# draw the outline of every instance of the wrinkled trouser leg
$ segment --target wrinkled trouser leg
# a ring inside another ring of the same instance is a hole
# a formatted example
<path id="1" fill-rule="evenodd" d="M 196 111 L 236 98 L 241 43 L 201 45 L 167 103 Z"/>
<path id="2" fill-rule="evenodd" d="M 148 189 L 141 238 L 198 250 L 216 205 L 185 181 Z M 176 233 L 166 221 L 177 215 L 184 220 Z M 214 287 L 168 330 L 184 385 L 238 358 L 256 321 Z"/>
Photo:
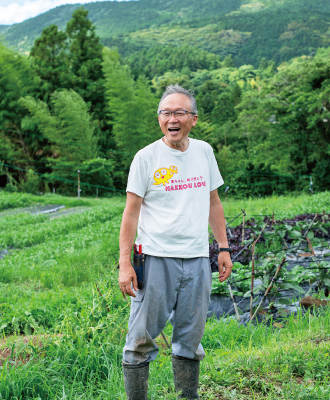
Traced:
<path id="1" fill-rule="evenodd" d="M 172 338 L 173 354 L 183 357 L 198 360 L 204 359 L 205 353 L 200 343 L 204 332 L 211 288 L 211 271 L 208 258 L 203 257 L 188 259 L 155 257 L 147 255 L 146 259 L 145 272 L 145 284 L 143 289 L 138 291 L 136 297 L 131 299 L 131 309 L 129 323 L 129 331 L 126 338 L 126 342 L 123 352 L 123 361 L 130 364 L 138 364 L 153 361 L 158 353 L 158 347 L 154 340 L 164 328 L 169 317 L 173 327 L 173 334 Z"/>
<path id="2" fill-rule="evenodd" d="M 177 297 L 177 301 L 173 311 L 170 317 L 170 321 L 173 325 L 172 344 L 172 353 L 177 356 L 188 358 L 188 359 L 201 360 L 205 357 L 205 353 L 201 344 L 201 341 L 204 333 L 212 284 L 212 275 L 208 258 L 200 258 L 199 266 L 194 265 L 194 259 L 188 259 L 184 260 L 184 268 L 186 272 L 181 282 Z"/>

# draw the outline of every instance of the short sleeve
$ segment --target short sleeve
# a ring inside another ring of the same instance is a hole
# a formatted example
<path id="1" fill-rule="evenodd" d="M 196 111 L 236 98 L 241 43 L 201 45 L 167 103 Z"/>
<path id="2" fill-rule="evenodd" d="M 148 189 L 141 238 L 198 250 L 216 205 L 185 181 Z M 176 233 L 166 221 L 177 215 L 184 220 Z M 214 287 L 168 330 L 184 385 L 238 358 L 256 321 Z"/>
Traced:
<path id="1" fill-rule="evenodd" d="M 212 191 L 216 189 L 224 184 L 224 182 L 219 170 L 217 162 L 214 155 L 213 150 L 210 145 L 209 163 L 210 169 L 210 191 Z"/>
<path id="2" fill-rule="evenodd" d="M 139 196 L 143 198 L 147 190 L 148 182 L 147 168 L 147 164 L 145 160 L 141 156 L 138 152 L 134 158 L 131 164 L 129 173 L 127 186 L 126 191 L 134 193 Z"/>

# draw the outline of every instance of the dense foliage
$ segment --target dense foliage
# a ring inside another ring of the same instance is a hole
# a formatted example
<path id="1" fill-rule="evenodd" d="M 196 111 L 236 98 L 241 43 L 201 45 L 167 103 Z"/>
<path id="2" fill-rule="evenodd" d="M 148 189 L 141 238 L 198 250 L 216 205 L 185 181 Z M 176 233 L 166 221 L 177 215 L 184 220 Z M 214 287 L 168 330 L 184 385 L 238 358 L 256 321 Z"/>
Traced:
<path id="1" fill-rule="evenodd" d="M 91 21 L 95 24 L 97 33 L 104 45 L 118 47 L 121 54 L 127 56 L 132 53 L 158 45 L 165 46 L 189 44 L 222 56 L 233 55 L 236 65 L 249 64 L 258 65 L 263 57 L 274 60 L 277 64 L 296 56 L 315 52 L 317 48 L 330 45 L 330 38 L 328 28 L 328 16 L 330 5 L 326 0 L 285 0 L 281 1 L 267 0 L 260 2 L 252 0 L 192 0 L 164 2 L 160 0 L 138 0 L 140 1 L 118 2 L 111 1 L 91 3 L 86 5 Z M 28 52 L 43 29 L 55 23 L 63 31 L 72 13 L 80 5 L 66 5 L 54 9 L 37 17 L 3 29 L 7 44 L 20 52 Z"/>
<path id="2" fill-rule="evenodd" d="M 261 282 L 253 293 L 263 295 L 282 260 L 286 259 L 277 280 L 269 294 L 267 299 L 274 308 L 282 304 L 290 304 L 291 300 L 286 297 L 288 289 L 295 290 L 297 295 L 306 293 L 299 284 L 316 283 L 313 289 L 309 288 L 310 293 L 314 290 L 323 291 L 328 297 L 330 287 L 329 270 L 329 260 L 328 253 L 330 238 L 330 214 L 323 213 L 315 214 L 304 213 L 291 218 L 280 219 L 274 215 L 273 217 L 261 216 L 249 219 L 234 227 L 227 226 L 227 235 L 229 244 L 232 249 L 232 258 L 234 262 L 233 272 L 230 277 L 230 281 L 236 295 L 246 297 L 251 295 L 251 261 L 254 257 L 254 279 L 259 278 Z M 218 264 L 219 246 L 213 236 L 209 247 L 210 261 L 213 273 L 213 293 L 227 294 L 227 284 L 218 282 Z M 317 256 L 311 258 L 311 247 Z M 295 256 L 300 253 L 300 257 Z M 256 245 L 252 246 L 253 241 Z"/>
<path id="3" fill-rule="evenodd" d="M 310 52 L 327 41 L 326 26 L 321 18 L 316 26 L 313 16 L 315 12 L 326 13 L 328 6 L 321 1 L 315 3 L 312 7 L 302 0 L 285 1 L 279 5 L 275 2 L 237 4 L 214 0 L 214 4 L 200 4 L 203 17 L 199 22 L 191 19 L 197 3 L 192 2 L 188 8 L 180 24 L 173 18 L 170 30 L 163 13 L 159 9 L 157 14 L 164 16 L 164 24 L 157 27 L 149 25 L 146 30 L 134 31 L 133 26 L 128 36 L 109 38 L 108 43 L 118 45 L 119 49 L 103 47 L 85 8 L 75 8 L 64 30 L 53 24 L 46 27 L 34 43 L 28 58 L 0 45 L 0 87 L 2 96 L 0 106 L 0 186 L 9 191 L 22 190 L 30 192 L 59 190 L 63 193 L 77 193 L 75 182 L 81 170 L 82 194 L 111 194 L 117 190 L 124 190 L 129 166 L 134 154 L 144 146 L 161 137 L 156 114 L 158 100 L 166 86 L 171 83 L 178 83 L 195 91 L 199 112 L 199 121 L 191 133 L 192 137 L 208 141 L 213 147 L 220 169 L 231 194 L 238 196 L 261 196 L 297 191 L 327 190 L 330 186 L 329 170 L 330 164 L 329 47 Z M 296 45 L 281 58 L 263 50 L 255 33 L 249 34 L 252 26 L 265 27 L 271 19 L 273 25 L 280 21 L 275 30 L 270 29 L 264 40 L 272 43 L 271 47 L 283 55 L 283 49 L 271 41 L 279 34 Z M 247 40 L 240 51 L 215 51 L 212 44 L 229 46 L 233 38 L 237 46 Z M 290 22 L 290 15 L 300 10 L 304 11 L 312 22 Z M 126 6 L 121 3 L 95 3 L 87 7 L 114 7 L 118 10 Z M 316 28 L 323 30 L 322 43 L 314 42 Z M 230 23 L 245 23 L 244 29 L 228 30 Z M 258 67 L 252 64 L 238 65 L 246 59 L 245 52 L 249 53 L 251 64 L 258 60 Z M 167 3 L 168 16 L 172 18 L 176 3 Z M 127 7 L 134 7 L 137 14 L 141 13 L 139 2 L 127 3 Z M 307 54 L 276 65 L 301 51 Z M 210 18 L 212 7 L 218 10 L 211 23 L 205 21 Z M 194 35 L 197 31 L 208 37 Z M 65 12 L 66 8 L 60 7 L 58 11 Z M 151 41 L 147 47 L 142 41 Z M 288 31 L 282 30 L 289 23 Z"/>

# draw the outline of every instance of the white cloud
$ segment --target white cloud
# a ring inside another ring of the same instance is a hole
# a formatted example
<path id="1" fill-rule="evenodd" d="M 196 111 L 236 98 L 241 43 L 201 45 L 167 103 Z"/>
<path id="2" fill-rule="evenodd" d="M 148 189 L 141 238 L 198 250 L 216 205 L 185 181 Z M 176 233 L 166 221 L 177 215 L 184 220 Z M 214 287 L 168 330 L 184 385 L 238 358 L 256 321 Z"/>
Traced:
<path id="1" fill-rule="evenodd" d="M 58 6 L 65 4 L 83 4 L 92 2 L 103 1 L 101 0 L 37 0 L 19 0 L 16 2 L 9 2 L 11 3 L 1 1 L 0 4 L 4 3 L 7 5 L 0 5 L 0 25 L 9 25 L 21 22 L 29 18 L 34 17 L 47 11 Z"/>

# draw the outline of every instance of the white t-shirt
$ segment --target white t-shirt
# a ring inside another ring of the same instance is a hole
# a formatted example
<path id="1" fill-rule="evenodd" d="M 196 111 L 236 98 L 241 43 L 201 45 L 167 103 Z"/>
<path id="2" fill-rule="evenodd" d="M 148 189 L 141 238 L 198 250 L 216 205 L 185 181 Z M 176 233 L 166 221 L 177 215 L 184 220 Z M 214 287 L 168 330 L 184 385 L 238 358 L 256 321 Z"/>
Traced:
<path id="1" fill-rule="evenodd" d="M 208 143 L 198 140 L 189 138 L 189 145 L 187 150 L 183 152 L 170 148 L 161 139 L 140 150 L 135 156 L 131 164 L 126 192 L 132 192 L 143 198 L 138 225 L 138 233 L 136 244 L 141 244 L 143 253 L 155 256 L 184 258 L 209 257 L 208 230 L 208 224 L 210 201 L 210 192 L 216 189 L 224 183 L 220 173 L 211 147 Z"/>

